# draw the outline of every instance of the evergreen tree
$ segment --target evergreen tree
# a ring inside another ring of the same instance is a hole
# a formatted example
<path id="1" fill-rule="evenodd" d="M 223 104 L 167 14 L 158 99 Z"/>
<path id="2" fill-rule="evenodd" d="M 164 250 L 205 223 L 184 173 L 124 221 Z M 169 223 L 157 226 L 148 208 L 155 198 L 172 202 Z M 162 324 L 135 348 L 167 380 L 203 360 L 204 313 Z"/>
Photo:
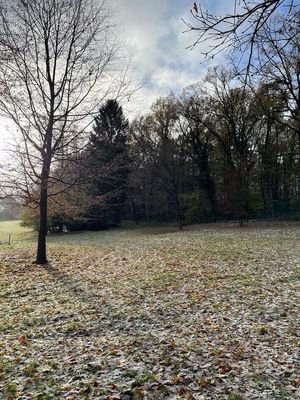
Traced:
<path id="1" fill-rule="evenodd" d="M 110 99 L 99 109 L 99 114 L 95 117 L 95 121 L 92 132 L 89 139 L 88 152 L 88 165 L 91 176 L 90 193 L 92 199 L 92 203 L 87 216 L 95 221 L 96 226 L 101 227 L 101 225 L 114 225 L 120 222 L 126 198 L 129 168 L 129 161 L 127 144 L 128 122 L 125 117 L 122 108 L 116 100 Z"/>

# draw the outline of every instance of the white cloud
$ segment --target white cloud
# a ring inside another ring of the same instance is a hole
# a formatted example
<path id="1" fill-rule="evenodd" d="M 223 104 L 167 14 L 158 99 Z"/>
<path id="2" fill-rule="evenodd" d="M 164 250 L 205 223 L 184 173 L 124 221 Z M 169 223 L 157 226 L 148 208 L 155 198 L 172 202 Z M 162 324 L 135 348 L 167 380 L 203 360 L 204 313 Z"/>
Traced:
<path id="1" fill-rule="evenodd" d="M 115 17 L 122 37 L 134 50 L 134 62 L 137 67 L 138 76 L 151 75 L 149 79 L 140 91 L 137 102 L 131 106 L 131 112 L 146 111 L 157 97 L 168 95 L 172 91 L 179 92 L 185 87 L 203 78 L 208 67 L 208 63 L 200 64 L 203 60 L 199 46 L 191 50 L 186 49 L 196 38 L 196 34 L 189 32 L 183 33 L 187 28 L 181 19 L 190 20 L 190 8 L 194 2 L 183 0 L 154 0 L 150 1 L 136 0 L 117 0 L 114 4 Z M 130 110 L 130 104 L 125 106 Z M 221 59 L 221 55 L 214 63 Z M 218 1 L 215 5 L 222 3 Z"/>

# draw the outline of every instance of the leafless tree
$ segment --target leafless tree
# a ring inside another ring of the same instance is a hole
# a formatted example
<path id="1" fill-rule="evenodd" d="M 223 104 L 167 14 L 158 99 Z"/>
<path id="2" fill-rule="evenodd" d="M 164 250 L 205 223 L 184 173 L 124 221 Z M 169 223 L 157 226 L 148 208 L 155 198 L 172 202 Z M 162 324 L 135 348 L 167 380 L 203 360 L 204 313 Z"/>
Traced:
<path id="1" fill-rule="evenodd" d="M 289 156 L 295 159 L 297 178 L 300 182 L 300 163 L 298 162 L 300 154 L 300 15 L 293 20 L 287 23 L 285 19 L 279 18 L 275 19 L 264 28 L 257 44 L 259 48 L 259 54 L 254 64 L 256 68 L 256 76 L 259 76 L 263 85 L 275 98 L 276 103 L 281 105 L 283 112 L 283 116 L 275 112 L 269 106 L 265 107 L 264 101 L 259 104 L 269 119 L 284 129 L 286 137 L 295 137 L 295 144 L 292 152 Z M 300 195 L 299 187 L 296 188 L 297 199 Z M 276 30 L 276 34 L 272 33 Z"/>
<path id="2" fill-rule="evenodd" d="M 280 14 L 284 17 L 287 23 L 293 21 L 300 13 L 300 3 L 293 0 L 235 0 L 233 7 L 232 12 L 224 15 L 218 16 L 208 10 L 204 10 L 201 5 L 194 2 L 191 10 L 192 22 L 184 21 L 188 31 L 197 32 L 197 37 L 190 46 L 190 48 L 206 44 L 205 49 L 202 53 L 206 59 L 212 59 L 219 53 L 225 50 L 233 50 L 239 53 L 241 61 L 245 61 L 240 69 L 247 73 L 250 71 L 252 58 L 257 49 L 257 39 L 261 32 L 266 26 L 272 16 Z"/>
<path id="3" fill-rule="evenodd" d="M 221 67 L 215 67 L 210 69 L 204 82 L 186 89 L 186 97 L 193 105 L 199 109 L 198 114 L 189 113 L 188 118 L 192 118 L 194 123 L 197 123 L 202 130 L 206 130 L 216 142 L 220 152 L 222 155 L 224 175 L 224 186 L 227 187 L 226 191 L 229 196 L 225 200 L 230 209 L 235 209 L 239 215 L 246 214 L 249 210 L 249 185 L 251 173 L 255 164 L 255 157 L 260 137 L 261 128 L 260 115 L 257 111 L 257 103 L 255 95 L 251 93 L 250 89 L 245 90 L 243 86 L 237 87 L 234 78 L 234 74 Z"/>
<path id="4" fill-rule="evenodd" d="M 86 119 L 98 108 L 100 103 L 112 91 L 119 65 L 118 53 L 121 46 L 116 37 L 109 13 L 104 1 L 84 0 L 18 0 L 14 1 L 2 0 L 0 12 L 0 55 L 1 59 L 0 80 L 0 111 L 14 122 L 19 134 L 17 154 L 19 160 L 20 170 L 10 172 L 11 191 L 14 186 L 19 192 L 29 196 L 33 188 L 39 187 L 39 231 L 36 263 L 47 264 L 46 249 L 47 219 L 47 207 L 49 188 L 53 182 L 51 174 L 56 163 L 75 149 L 80 140 L 80 136 L 92 119 Z M 127 83 L 118 87 L 118 93 L 128 89 Z"/>
<path id="5" fill-rule="evenodd" d="M 277 118 L 277 122 L 286 126 L 298 136 L 299 150 L 300 152 L 300 14 L 297 18 L 289 23 L 282 19 L 274 20 L 273 27 L 267 26 L 263 29 L 263 35 L 258 42 L 260 52 L 255 64 L 257 70 L 257 74 L 263 82 L 277 87 L 277 97 L 284 103 L 285 109 L 285 118 Z M 276 29 L 276 35 L 271 33 Z"/>

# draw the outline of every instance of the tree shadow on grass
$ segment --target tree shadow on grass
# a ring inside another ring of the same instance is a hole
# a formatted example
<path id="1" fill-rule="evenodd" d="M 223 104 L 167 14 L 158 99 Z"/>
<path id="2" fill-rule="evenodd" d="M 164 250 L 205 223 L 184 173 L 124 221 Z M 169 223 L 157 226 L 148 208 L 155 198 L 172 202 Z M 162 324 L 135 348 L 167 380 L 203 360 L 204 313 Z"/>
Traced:
<path id="1" fill-rule="evenodd" d="M 84 332 L 81 328 L 77 334 L 91 335 L 103 333 L 107 335 L 109 331 L 114 335 L 125 334 L 130 333 L 139 335 L 152 330 L 155 324 L 155 320 L 162 318 L 161 312 L 157 315 L 150 316 L 142 313 L 127 312 L 123 311 L 116 300 L 116 296 L 112 292 L 109 298 L 101 293 L 101 287 L 97 288 L 97 293 L 95 293 L 95 288 L 88 289 L 89 281 L 86 286 L 81 279 L 74 279 L 71 275 L 50 263 L 45 267 L 45 271 L 53 278 L 64 292 L 71 294 L 70 302 L 76 307 L 80 302 L 80 310 L 85 312 L 78 317 L 84 320 L 90 321 L 91 317 L 93 318 L 92 322 L 86 325 Z M 139 311 L 143 308 L 140 304 Z M 74 315 L 75 320 L 78 316 Z M 74 329 L 74 334 L 77 332 Z"/>

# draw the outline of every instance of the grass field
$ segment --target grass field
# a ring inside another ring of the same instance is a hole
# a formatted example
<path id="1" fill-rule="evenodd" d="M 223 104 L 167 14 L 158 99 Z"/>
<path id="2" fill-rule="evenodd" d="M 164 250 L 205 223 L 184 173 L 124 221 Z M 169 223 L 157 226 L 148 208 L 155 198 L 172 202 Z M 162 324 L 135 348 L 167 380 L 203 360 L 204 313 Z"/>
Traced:
<path id="1" fill-rule="evenodd" d="M 30 230 L 21 226 L 19 221 L 15 220 L 17 221 L 0 221 L 0 243 L 5 244 L 9 243 L 8 242 L 9 234 L 11 237 L 11 241 L 22 241 L 26 238 L 32 236 Z"/>
<path id="2" fill-rule="evenodd" d="M 12 230 L 12 245 L 0 245 L 0 399 L 124 399 L 200 399 L 249 400 L 260 399 L 277 400 L 300 399 L 300 328 L 299 315 L 300 293 L 300 224 L 250 224 L 241 229 L 236 225 L 206 225 L 187 228 L 181 233 L 170 227 L 133 229 L 48 236 L 50 265 L 42 267 L 33 264 L 35 244 L 33 234 L 20 228 L 17 224 L 0 223 L 0 233 Z"/>

